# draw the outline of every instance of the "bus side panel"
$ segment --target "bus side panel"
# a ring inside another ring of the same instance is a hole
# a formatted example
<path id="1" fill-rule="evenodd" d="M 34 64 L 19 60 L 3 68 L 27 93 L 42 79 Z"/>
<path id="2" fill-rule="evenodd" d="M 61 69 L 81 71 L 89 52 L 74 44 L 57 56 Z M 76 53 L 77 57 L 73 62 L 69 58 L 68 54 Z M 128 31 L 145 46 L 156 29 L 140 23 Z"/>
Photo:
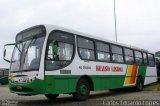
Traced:
<path id="1" fill-rule="evenodd" d="M 94 88 L 95 92 L 97 90 L 104 90 L 118 88 L 122 88 L 123 86 L 124 81 L 125 77 L 126 76 L 115 76 L 117 75 L 113 76 L 108 75 L 108 76 L 95 77 L 93 78 Z"/>
<path id="2" fill-rule="evenodd" d="M 76 86 L 78 81 L 78 77 L 77 79 L 68 79 L 69 83 L 68 87 L 69 86 L 68 92 L 71 93 L 76 91 Z"/>
<path id="3" fill-rule="evenodd" d="M 143 78 L 144 81 L 146 77 L 146 74 L 147 66 L 139 66 L 138 72 L 137 76 L 142 76 Z"/>
<path id="4" fill-rule="evenodd" d="M 54 87 L 55 91 L 54 93 L 58 94 L 61 93 L 67 93 L 69 88 L 68 84 L 69 85 L 68 79 L 55 79 L 55 85 L 54 83 L 55 89 Z"/>
<path id="5" fill-rule="evenodd" d="M 92 78 L 94 86 L 94 90 L 104 90 L 105 88 L 106 86 L 106 88 L 109 87 L 109 82 L 108 84 L 106 79 L 108 78 L 99 77 L 95 77 L 93 78 Z"/>
<path id="6" fill-rule="evenodd" d="M 52 91 L 54 94 L 70 93 L 71 93 L 75 92 L 77 83 L 79 78 L 80 77 L 70 76 L 55 76 L 54 81 L 54 82 L 53 86 L 54 84 L 53 88 L 54 87 Z"/>
<path id="7" fill-rule="evenodd" d="M 45 92 L 43 93 L 48 94 L 52 94 L 55 90 L 55 84 L 54 86 L 55 82 L 55 77 L 53 76 L 47 75 L 49 76 L 45 76 L 45 81 L 44 79 L 45 83 Z"/>
<path id="8" fill-rule="evenodd" d="M 110 84 L 109 89 L 121 88 L 125 87 L 122 85 L 124 84 L 125 76 L 118 76 L 114 77 L 114 75 L 111 79 L 110 77 L 109 84 Z"/>
<path id="9" fill-rule="evenodd" d="M 156 67 L 147 67 L 146 72 L 146 77 L 144 81 L 144 85 L 146 85 L 157 81 L 157 72 Z"/>

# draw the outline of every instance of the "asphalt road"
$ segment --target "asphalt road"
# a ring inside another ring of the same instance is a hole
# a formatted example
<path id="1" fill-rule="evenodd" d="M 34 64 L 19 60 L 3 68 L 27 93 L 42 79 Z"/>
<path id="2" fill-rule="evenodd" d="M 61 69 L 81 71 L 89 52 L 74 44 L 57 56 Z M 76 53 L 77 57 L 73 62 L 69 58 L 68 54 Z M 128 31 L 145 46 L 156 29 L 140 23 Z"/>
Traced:
<path id="1" fill-rule="evenodd" d="M 160 91 L 149 91 L 135 92 L 131 90 L 126 90 L 126 89 L 115 91 L 110 92 L 110 91 L 92 92 L 91 93 L 90 98 L 86 101 L 81 102 L 75 101 L 74 100 L 72 97 L 72 95 L 61 95 L 55 100 L 48 100 L 44 95 L 26 96 L 19 96 L 15 94 L 10 93 L 7 85 L 0 85 L 0 106 L 107 106 L 111 105 L 114 106 L 121 105 L 128 106 L 129 103 L 134 103 L 132 104 L 138 103 L 142 106 L 159 106 L 160 104 Z"/>

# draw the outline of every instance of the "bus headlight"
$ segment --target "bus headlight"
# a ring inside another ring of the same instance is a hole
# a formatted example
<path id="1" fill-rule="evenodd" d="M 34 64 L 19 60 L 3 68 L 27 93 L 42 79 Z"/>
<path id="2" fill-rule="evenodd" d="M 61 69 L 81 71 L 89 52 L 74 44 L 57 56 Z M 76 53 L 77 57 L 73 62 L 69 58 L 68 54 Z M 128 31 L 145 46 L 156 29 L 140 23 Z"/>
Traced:
<path id="1" fill-rule="evenodd" d="M 13 74 L 10 74 L 9 76 L 9 80 L 13 81 L 14 79 Z"/>

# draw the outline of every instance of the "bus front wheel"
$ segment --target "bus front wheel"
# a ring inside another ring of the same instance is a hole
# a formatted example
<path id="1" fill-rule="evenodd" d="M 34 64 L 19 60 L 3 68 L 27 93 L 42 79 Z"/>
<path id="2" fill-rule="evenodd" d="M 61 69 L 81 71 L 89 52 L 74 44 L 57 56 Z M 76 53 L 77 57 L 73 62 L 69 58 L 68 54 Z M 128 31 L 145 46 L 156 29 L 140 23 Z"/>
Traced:
<path id="1" fill-rule="evenodd" d="M 58 97 L 60 95 L 58 94 L 45 94 L 45 95 L 47 98 L 52 100 Z"/>
<path id="2" fill-rule="evenodd" d="M 76 91 L 73 95 L 74 99 L 78 100 L 79 101 L 83 101 L 88 99 L 90 92 L 90 87 L 89 82 L 85 79 L 80 79 L 77 84 Z"/>

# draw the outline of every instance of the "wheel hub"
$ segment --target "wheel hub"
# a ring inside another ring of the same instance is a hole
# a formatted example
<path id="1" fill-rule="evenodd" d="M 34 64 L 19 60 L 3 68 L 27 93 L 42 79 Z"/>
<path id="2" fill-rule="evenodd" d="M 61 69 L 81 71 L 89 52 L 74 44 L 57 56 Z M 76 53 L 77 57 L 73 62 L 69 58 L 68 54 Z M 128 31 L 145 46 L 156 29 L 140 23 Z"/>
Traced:
<path id="1" fill-rule="evenodd" d="M 87 93 L 87 86 L 85 85 L 81 85 L 79 90 L 81 95 L 86 95 Z"/>

